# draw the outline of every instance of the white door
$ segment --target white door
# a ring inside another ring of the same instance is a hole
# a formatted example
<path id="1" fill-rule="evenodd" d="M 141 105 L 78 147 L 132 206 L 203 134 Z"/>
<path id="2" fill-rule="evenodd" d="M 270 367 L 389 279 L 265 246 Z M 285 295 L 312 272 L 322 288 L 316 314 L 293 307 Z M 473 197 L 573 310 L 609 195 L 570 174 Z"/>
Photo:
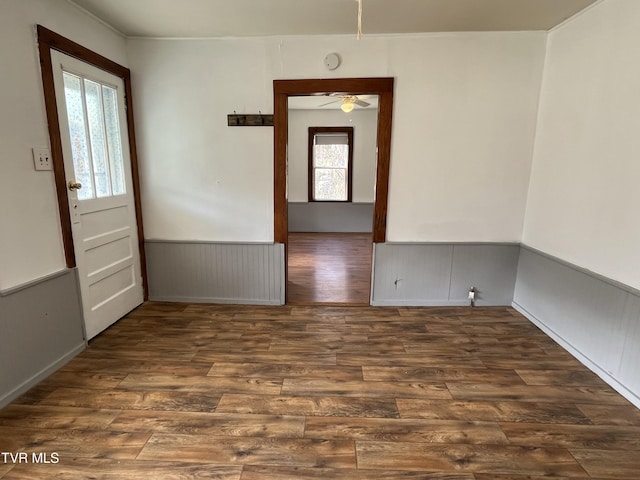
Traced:
<path id="1" fill-rule="evenodd" d="M 75 254 L 79 277 L 87 339 L 91 339 L 143 302 L 143 293 L 132 182 L 123 80 L 91 65 L 52 50 L 54 78 L 66 177 Z"/>

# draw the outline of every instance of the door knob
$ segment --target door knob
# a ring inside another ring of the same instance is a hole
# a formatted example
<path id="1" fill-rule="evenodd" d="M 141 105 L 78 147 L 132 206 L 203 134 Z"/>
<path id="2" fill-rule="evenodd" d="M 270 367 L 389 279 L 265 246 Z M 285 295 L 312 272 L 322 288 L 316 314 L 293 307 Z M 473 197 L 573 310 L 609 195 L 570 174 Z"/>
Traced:
<path id="1" fill-rule="evenodd" d="M 81 183 L 70 181 L 68 183 L 68 189 L 72 191 L 81 189 L 82 187 Z"/>

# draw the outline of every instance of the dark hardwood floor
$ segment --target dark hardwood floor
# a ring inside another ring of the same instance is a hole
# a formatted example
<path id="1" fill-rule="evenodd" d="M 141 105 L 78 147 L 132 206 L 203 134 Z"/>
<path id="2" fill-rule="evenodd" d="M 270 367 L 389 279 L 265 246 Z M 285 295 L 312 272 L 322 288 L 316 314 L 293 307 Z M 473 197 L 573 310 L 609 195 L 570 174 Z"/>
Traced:
<path id="1" fill-rule="evenodd" d="M 369 305 L 370 296 L 371 266 L 372 258 L 372 234 L 365 233 L 288 233 L 288 263 L 287 304 L 308 304 L 321 303 Z"/>
<path id="2" fill-rule="evenodd" d="M 92 341 L 87 351 L 0 412 L 0 452 L 28 454 L 29 462 L 15 463 L 0 458 L 1 479 L 95 478 L 116 479 L 211 478 L 229 480 L 295 480 L 304 479 L 373 480 L 533 480 L 640 479 L 640 412 L 511 308 L 401 308 L 298 306 L 271 307 L 146 303 Z M 33 453 L 57 458 L 57 463 L 33 463 Z"/>

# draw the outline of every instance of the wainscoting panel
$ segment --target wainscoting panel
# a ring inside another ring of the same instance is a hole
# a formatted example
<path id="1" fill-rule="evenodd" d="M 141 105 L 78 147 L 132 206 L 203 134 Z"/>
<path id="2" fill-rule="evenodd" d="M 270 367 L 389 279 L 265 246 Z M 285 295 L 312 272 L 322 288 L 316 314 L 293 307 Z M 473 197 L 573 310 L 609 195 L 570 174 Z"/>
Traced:
<path id="1" fill-rule="evenodd" d="M 450 300 L 468 303 L 469 288 L 474 287 L 477 291 L 477 298 L 476 305 L 508 305 L 512 303 L 517 271 L 517 267 L 520 250 L 519 244 L 455 244 L 453 248 L 453 260 L 451 277 Z"/>
<path id="2" fill-rule="evenodd" d="M 503 305 L 511 305 L 517 269 L 519 248 L 518 244 L 406 244 L 384 243 L 375 246 L 372 305 L 412 305 L 459 306 L 469 305 L 468 294 L 470 287 L 475 287 L 478 292 L 476 299 L 476 306 Z"/>
<path id="3" fill-rule="evenodd" d="M 514 306 L 576 357 L 640 408 L 640 307 L 640 292 L 525 246 L 521 247 L 518 274 L 514 296 Z"/>
<path id="4" fill-rule="evenodd" d="M 284 246 L 280 244 L 253 244 L 147 241 L 145 245 L 146 251 L 150 296 L 150 300 L 194 302 L 279 305 L 284 303 Z"/>
<path id="5" fill-rule="evenodd" d="M 324 232 L 335 233 L 344 232 L 363 233 L 372 232 L 374 203 L 312 202 L 289 202 L 288 207 L 288 228 L 290 232 Z"/>
<path id="6" fill-rule="evenodd" d="M 85 348 L 84 327 L 77 275 L 75 270 L 65 270 L 27 284 L 0 292 L 0 408 L 4 406 L 62 366 Z"/>

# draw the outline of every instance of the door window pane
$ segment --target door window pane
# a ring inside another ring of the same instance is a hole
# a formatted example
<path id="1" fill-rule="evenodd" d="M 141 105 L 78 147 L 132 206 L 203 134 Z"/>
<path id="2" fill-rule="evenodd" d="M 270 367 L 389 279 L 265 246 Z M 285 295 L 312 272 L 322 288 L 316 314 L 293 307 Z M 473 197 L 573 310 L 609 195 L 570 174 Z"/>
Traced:
<path id="1" fill-rule="evenodd" d="M 109 155 L 109 161 L 111 168 L 111 182 L 113 195 L 120 195 L 125 193 L 122 147 L 117 106 L 117 90 L 108 86 L 102 86 L 103 96 L 105 121 L 106 125 L 107 143 Z"/>
<path id="2" fill-rule="evenodd" d="M 105 197 L 110 195 L 110 183 L 109 172 L 107 166 L 107 156 L 104 118 L 102 106 L 102 98 L 100 84 L 89 80 L 84 80 L 85 86 L 87 113 L 90 137 L 90 143 L 93 163 L 96 193 L 96 197 Z"/>
<path id="3" fill-rule="evenodd" d="M 77 191 L 79 200 L 93 198 L 93 176 L 88 148 L 81 78 L 65 72 L 63 76 L 64 80 L 66 106 L 71 143 L 71 147 L 76 181 L 82 184 L 82 188 Z"/>
<path id="4" fill-rule="evenodd" d="M 115 88 L 79 76 L 68 72 L 63 72 L 67 112 L 71 141 L 71 145 L 76 181 L 83 185 L 77 192 L 79 200 L 126 194 L 123 154 L 117 93 Z"/>

